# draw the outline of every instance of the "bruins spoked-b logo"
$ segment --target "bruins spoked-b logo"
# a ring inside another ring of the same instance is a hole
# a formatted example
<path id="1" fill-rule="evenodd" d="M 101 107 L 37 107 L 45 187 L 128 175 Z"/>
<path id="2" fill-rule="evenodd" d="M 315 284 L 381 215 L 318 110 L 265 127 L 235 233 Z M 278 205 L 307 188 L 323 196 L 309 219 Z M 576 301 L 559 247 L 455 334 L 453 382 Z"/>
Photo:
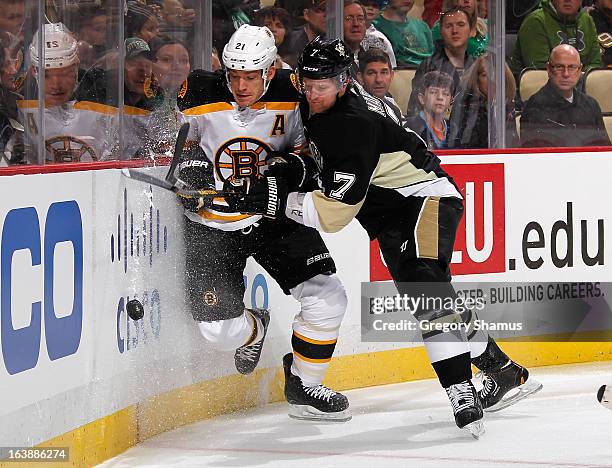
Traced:
<path id="1" fill-rule="evenodd" d="M 209 306 L 213 306 L 217 304 L 219 300 L 218 296 L 217 295 L 214 291 L 205 291 L 203 295 L 203 300 L 205 304 Z"/>
<path id="2" fill-rule="evenodd" d="M 253 177 L 262 177 L 263 170 L 266 165 L 266 160 L 271 151 L 270 147 L 264 142 L 255 138 L 249 137 L 238 137 L 229 140 L 220 146 L 215 155 L 215 169 L 217 173 L 217 177 L 222 181 L 229 179 Z"/>
<path id="3" fill-rule="evenodd" d="M 88 155 L 92 161 L 96 161 L 98 158 L 95 151 L 91 145 L 82 139 L 68 135 L 62 135 L 47 139 L 45 142 L 45 147 L 53 162 L 59 163 L 74 162 L 80 162 L 83 156 Z"/>

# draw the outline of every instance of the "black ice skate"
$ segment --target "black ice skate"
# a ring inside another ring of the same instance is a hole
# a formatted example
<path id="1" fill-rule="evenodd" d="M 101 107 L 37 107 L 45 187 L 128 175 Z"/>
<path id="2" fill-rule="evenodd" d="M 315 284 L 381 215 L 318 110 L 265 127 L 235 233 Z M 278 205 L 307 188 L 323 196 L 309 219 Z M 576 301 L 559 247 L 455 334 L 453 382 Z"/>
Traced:
<path id="1" fill-rule="evenodd" d="M 542 384 L 529 377 L 529 372 L 523 367 L 514 362 L 501 350 L 493 339 L 489 337 L 485 353 L 471 360 L 473 364 L 481 370 L 483 377 L 483 389 L 478 393 L 485 412 L 495 412 L 514 404 L 542 389 Z"/>
<path id="2" fill-rule="evenodd" d="M 466 428 L 474 438 L 478 439 L 485 431 L 482 420 L 483 416 L 483 409 L 476 390 L 471 381 L 467 380 L 466 381 L 456 384 L 450 386 L 445 389 L 452 406 L 456 424 L 460 428 Z"/>
<path id="3" fill-rule="evenodd" d="M 323 385 L 319 385 L 312 387 L 305 387 L 302 382 L 301 378 L 291 373 L 291 367 L 293 360 L 293 354 L 290 353 L 284 356 L 283 361 L 285 376 L 285 386 L 284 390 L 285 396 L 289 404 L 289 416 L 296 419 L 319 421 L 323 421 L 344 422 L 350 420 L 352 417 L 349 407 L 348 399 L 340 393 L 334 391 Z"/>
<path id="4" fill-rule="evenodd" d="M 263 335 L 260 341 L 253 344 L 240 347 L 235 351 L 235 365 L 237 370 L 242 374 L 249 374 L 253 372 L 259 361 L 261 354 L 270 319 L 269 311 L 262 309 L 246 309 L 247 313 L 252 315 L 254 320 L 259 319 L 263 325 Z"/>
<path id="5" fill-rule="evenodd" d="M 501 410 L 537 392 L 543 388 L 542 384 L 532 378 L 530 380 L 528 370 L 509 359 L 504 365 L 495 370 L 482 371 L 483 375 L 483 387 L 479 394 L 484 410 L 488 412 L 493 412 Z"/>

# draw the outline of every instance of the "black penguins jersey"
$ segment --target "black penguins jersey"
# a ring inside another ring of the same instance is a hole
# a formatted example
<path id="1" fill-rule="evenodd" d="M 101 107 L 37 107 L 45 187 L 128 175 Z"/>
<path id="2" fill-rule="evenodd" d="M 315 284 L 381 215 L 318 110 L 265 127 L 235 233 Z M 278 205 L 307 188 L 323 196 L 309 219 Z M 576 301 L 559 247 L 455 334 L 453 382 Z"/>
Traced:
<path id="1" fill-rule="evenodd" d="M 198 70 L 191 73 L 188 79 L 187 88 L 180 93 L 178 104 L 187 122 L 191 124 L 187 145 L 197 143 L 212 163 L 216 188 L 221 190 L 225 181 L 232 178 L 261 177 L 266 168 L 266 159 L 271 152 L 296 150 L 306 145 L 299 108 L 299 96 L 294 75 L 284 70 L 277 70 L 276 75 L 271 81 L 267 91 L 258 102 L 247 108 L 241 108 L 235 103 L 224 74 Z M 192 220 L 214 228 L 231 231 L 244 228 L 258 221 L 262 217 L 232 212 L 223 198 L 214 199 L 213 205 L 196 213 L 185 211 L 185 215 Z"/>
<path id="2" fill-rule="evenodd" d="M 396 219 L 409 196 L 450 196 L 462 198 L 451 179 L 440 166 L 440 160 L 427 150 L 425 143 L 417 134 L 398 125 L 397 119 L 381 100 L 367 94 L 366 100 L 358 88 L 350 87 L 330 110 L 307 117 L 309 108 L 304 102 L 302 109 L 310 149 L 319 165 L 321 190 L 308 194 L 305 200 L 304 217 L 309 219 L 306 224 L 326 232 L 337 232 L 357 217 L 372 239 L 389 223 Z"/>

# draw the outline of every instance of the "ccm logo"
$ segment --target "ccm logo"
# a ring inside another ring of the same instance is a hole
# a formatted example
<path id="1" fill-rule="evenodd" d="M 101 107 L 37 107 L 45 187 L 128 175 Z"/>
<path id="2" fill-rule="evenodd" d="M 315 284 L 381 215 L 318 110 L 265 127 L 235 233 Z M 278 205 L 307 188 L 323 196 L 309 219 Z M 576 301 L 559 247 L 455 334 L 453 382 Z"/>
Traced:
<path id="1" fill-rule="evenodd" d="M 493 273 L 505 271 L 505 212 L 504 167 L 503 163 L 492 163 L 490 164 L 447 164 L 442 166 L 454 179 L 464 199 L 465 212 L 458 227 L 451 263 L 451 270 L 454 275 Z M 372 281 L 382 281 L 392 279 L 381 257 L 378 243 L 373 241 L 370 250 L 370 275 Z"/>

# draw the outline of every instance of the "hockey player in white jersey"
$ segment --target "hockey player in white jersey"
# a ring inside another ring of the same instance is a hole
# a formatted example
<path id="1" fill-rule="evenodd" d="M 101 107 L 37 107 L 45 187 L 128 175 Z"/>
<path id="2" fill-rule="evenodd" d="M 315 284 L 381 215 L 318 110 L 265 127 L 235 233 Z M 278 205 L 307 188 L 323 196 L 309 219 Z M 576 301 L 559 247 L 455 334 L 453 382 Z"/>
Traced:
<path id="1" fill-rule="evenodd" d="M 235 366 L 243 375 L 252 372 L 259 361 L 270 317 L 267 310 L 254 310 L 243 307 L 243 272 L 248 257 L 252 256 L 278 283 L 286 294 L 290 294 L 301 303 L 301 310 L 293 322 L 292 352 L 284 356 L 285 394 L 290 405 L 290 416 L 301 419 L 346 421 L 351 418 L 348 401 L 345 396 L 322 385 L 322 379 L 333 354 L 347 303 L 344 287 L 335 273 L 335 265 L 320 235 L 314 230 L 288 220 L 276 220 L 233 212 L 223 197 L 208 202 L 204 200 L 184 200 L 186 219 L 187 277 L 192 313 L 203 336 L 218 349 L 235 350 Z M 289 182 L 296 190 L 306 178 L 305 173 L 316 164 L 310 157 L 290 152 L 301 150 L 305 142 L 298 101 L 299 95 L 288 72 L 275 69 L 276 49 L 273 36 L 268 28 L 243 25 L 235 32 L 223 51 L 224 73 L 192 72 L 178 105 L 192 126 L 185 153 L 189 157 L 179 165 L 179 178 L 196 189 L 212 187 L 222 189 L 226 181 L 250 183 L 266 174 L 271 176 L 289 165 L 302 168 L 302 174 Z"/>
<path id="2" fill-rule="evenodd" d="M 46 161 L 52 163 L 90 161 L 112 158 L 112 129 L 116 108 L 89 102 L 75 102 L 72 98 L 77 82 L 79 64 L 77 40 L 62 23 L 44 24 L 45 32 L 43 45 L 44 55 L 43 60 L 44 70 L 39 69 L 40 60 L 38 45 L 38 31 L 34 36 L 29 48 L 31 72 L 37 80 L 44 79 L 45 84 L 44 139 Z M 38 150 L 38 144 L 42 127 L 39 121 L 38 100 L 23 100 L 18 102 L 23 123 L 29 128 L 29 162 L 35 162 Z"/>

